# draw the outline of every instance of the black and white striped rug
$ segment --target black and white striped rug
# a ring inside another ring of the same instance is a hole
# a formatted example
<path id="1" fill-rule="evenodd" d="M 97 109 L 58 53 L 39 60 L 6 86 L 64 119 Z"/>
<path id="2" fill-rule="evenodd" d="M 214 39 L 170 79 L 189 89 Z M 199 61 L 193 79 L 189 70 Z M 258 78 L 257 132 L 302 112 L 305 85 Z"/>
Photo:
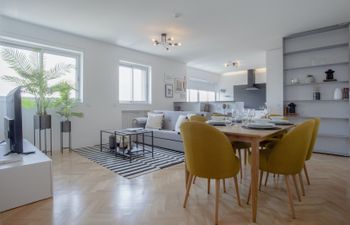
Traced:
<path id="1" fill-rule="evenodd" d="M 150 153 L 140 157 L 134 158 L 131 163 L 128 159 L 117 156 L 117 158 L 114 153 L 110 152 L 105 149 L 101 152 L 99 146 L 94 146 L 90 147 L 85 147 L 74 149 L 74 151 L 81 155 L 102 166 L 126 178 L 131 179 L 142 175 L 148 173 L 152 172 L 174 165 L 184 162 L 184 154 L 180 152 L 177 152 L 154 147 L 154 159 Z M 145 146 L 146 149 L 151 149 L 151 146 Z"/>

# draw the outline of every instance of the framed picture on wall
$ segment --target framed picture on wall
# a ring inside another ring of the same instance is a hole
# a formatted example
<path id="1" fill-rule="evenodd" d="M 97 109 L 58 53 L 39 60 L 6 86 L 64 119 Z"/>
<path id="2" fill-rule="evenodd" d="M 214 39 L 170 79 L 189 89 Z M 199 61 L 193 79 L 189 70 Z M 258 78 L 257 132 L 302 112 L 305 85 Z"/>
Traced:
<path id="1" fill-rule="evenodd" d="M 173 85 L 171 84 L 165 84 L 165 97 L 169 98 L 173 98 Z"/>
<path id="2" fill-rule="evenodd" d="M 175 91 L 178 92 L 186 92 L 186 80 L 185 78 L 183 79 L 175 79 Z"/>

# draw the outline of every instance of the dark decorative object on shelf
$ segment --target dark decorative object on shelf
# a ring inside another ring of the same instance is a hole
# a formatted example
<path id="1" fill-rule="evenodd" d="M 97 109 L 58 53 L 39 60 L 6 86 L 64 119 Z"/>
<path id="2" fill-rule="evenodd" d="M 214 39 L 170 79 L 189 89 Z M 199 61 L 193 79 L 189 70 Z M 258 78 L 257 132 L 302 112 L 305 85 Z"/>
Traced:
<path id="1" fill-rule="evenodd" d="M 313 95 L 313 100 L 321 100 L 321 94 L 319 88 L 319 86 L 317 86 L 314 88 Z"/>
<path id="2" fill-rule="evenodd" d="M 334 72 L 336 71 L 329 69 L 326 71 L 325 70 L 326 75 L 326 79 L 323 81 L 326 82 L 337 81 L 337 79 L 334 79 Z"/>
<path id="3" fill-rule="evenodd" d="M 289 103 L 288 106 L 288 113 L 292 114 L 296 113 L 296 104 L 292 102 L 293 103 Z"/>
<path id="4" fill-rule="evenodd" d="M 33 132 L 34 136 L 34 145 L 36 145 L 36 130 L 38 130 L 38 137 L 39 149 L 43 151 L 46 155 L 49 151 L 52 156 L 52 134 L 51 119 L 51 115 L 46 114 L 42 115 L 39 115 L 37 114 L 33 116 L 34 128 Z M 49 142 L 50 140 L 50 150 L 47 149 L 47 130 L 49 130 L 50 137 Z M 44 144 L 45 148 L 43 149 L 41 148 L 42 140 L 42 133 L 44 133 Z"/>
<path id="5" fill-rule="evenodd" d="M 343 88 L 342 91 L 342 97 L 344 100 L 348 100 L 349 98 L 349 88 Z"/>

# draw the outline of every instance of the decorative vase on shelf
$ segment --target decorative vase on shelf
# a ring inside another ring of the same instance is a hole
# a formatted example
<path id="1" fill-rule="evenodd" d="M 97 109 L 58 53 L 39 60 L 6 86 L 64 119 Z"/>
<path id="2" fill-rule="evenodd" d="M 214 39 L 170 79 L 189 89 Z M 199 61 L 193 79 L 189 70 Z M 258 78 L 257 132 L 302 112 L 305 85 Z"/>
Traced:
<path id="1" fill-rule="evenodd" d="M 313 100 L 321 100 L 321 99 L 320 87 L 319 86 L 315 86 L 314 88 L 313 95 Z"/>
<path id="2" fill-rule="evenodd" d="M 314 83 L 315 81 L 315 79 L 313 75 L 307 75 L 305 81 L 305 83 L 310 84 L 310 83 Z"/>
<path id="3" fill-rule="evenodd" d="M 342 98 L 342 92 L 340 88 L 336 88 L 334 91 L 334 100 L 341 100 Z"/>
<path id="4" fill-rule="evenodd" d="M 349 88 L 345 87 L 347 88 L 343 88 L 342 91 L 342 99 L 347 100 L 349 99 Z"/>

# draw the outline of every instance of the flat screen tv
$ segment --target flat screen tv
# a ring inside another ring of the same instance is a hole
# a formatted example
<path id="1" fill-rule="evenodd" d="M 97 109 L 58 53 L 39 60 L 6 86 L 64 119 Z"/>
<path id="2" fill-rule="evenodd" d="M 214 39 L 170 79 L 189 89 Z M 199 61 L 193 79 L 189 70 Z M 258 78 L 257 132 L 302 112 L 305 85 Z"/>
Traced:
<path id="1" fill-rule="evenodd" d="M 21 87 L 17 87 L 8 93 L 6 97 L 6 110 L 4 120 L 4 134 L 6 143 L 9 153 L 16 153 L 20 154 L 23 153 L 23 141 L 22 124 L 22 120 L 21 97 Z"/>
<path id="2" fill-rule="evenodd" d="M 247 90 L 248 85 L 234 85 L 233 87 L 234 97 L 234 101 L 239 102 L 244 102 L 244 107 L 246 108 L 255 109 L 259 109 L 264 106 L 265 106 L 266 100 L 266 84 L 255 84 L 256 90 Z"/>

